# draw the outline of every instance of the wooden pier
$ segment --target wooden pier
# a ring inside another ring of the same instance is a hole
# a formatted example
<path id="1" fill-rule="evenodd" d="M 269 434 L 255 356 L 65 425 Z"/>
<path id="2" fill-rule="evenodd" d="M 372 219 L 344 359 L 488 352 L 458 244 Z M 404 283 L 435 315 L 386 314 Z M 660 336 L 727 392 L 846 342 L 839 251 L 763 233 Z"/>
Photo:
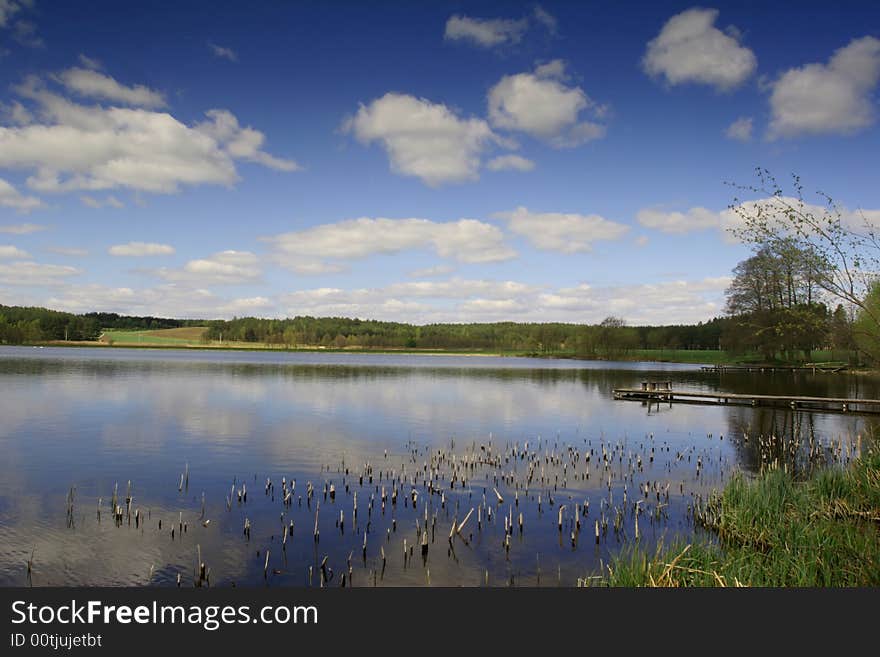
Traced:
<path id="1" fill-rule="evenodd" d="M 792 409 L 815 410 L 830 412 L 880 413 L 880 399 L 869 399 L 803 396 L 795 395 L 775 395 L 728 393 L 709 391 L 685 391 L 673 390 L 669 382 L 643 382 L 641 388 L 613 388 L 613 399 L 663 403 L 681 402 L 686 403 L 722 405 L 757 406 L 787 407 Z"/>
<path id="2" fill-rule="evenodd" d="M 845 364 L 833 363 L 824 363 L 820 364 L 809 364 L 801 366 L 750 365 L 711 365 L 701 366 L 701 371 L 705 372 L 728 373 L 749 372 L 772 373 L 780 372 L 799 373 L 837 373 L 846 371 L 849 367 Z"/>

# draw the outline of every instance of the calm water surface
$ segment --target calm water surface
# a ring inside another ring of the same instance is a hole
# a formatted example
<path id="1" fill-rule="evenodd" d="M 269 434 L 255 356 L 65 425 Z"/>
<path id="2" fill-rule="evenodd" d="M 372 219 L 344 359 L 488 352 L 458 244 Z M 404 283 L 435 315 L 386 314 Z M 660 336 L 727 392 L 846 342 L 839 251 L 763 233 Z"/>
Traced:
<path id="1" fill-rule="evenodd" d="M 636 500 L 640 499 L 639 538 L 643 545 L 696 533 L 688 516 L 689 505 L 737 471 L 755 472 L 761 436 L 799 437 L 826 460 L 842 459 L 874 439 L 872 417 L 756 408 L 677 404 L 658 407 L 611 399 L 612 387 L 636 387 L 645 379 L 669 379 L 680 389 L 879 398 L 878 379 L 845 375 L 717 374 L 700 372 L 699 366 L 487 357 L 0 347 L 0 585 L 176 585 L 193 586 L 199 545 L 211 585 L 318 586 L 321 561 L 327 556 L 328 584 L 379 585 L 569 585 L 600 570 L 617 551 L 635 541 Z M 122 505 L 130 482 L 132 518 L 115 523 L 109 506 L 116 485 Z M 454 520 L 461 522 L 470 508 L 476 508 L 461 536 L 447 540 Z M 788 460 L 791 467 L 810 468 L 805 447 Z M 427 555 L 422 555 L 417 524 L 430 536 Z M 289 506 L 283 505 L 282 478 L 292 490 Z M 516 525 L 505 545 L 505 516 Z M 331 482 L 338 493 L 333 500 L 323 492 Z M 596 544 L 595 522 L 607 527 Z M 189 478 L 180 491 L 180 478 L 188 464 Z M 428 485 L 432 464 L 436 471 L 432 494 Z M 558 526 L 560 505 L 565 505 L 562 532 Z M 282 549 L 283 528 L 294 528 Z M 320 540 L 313 537 L 317 506 Z M 383 486 L 389 498 L 383 511 L 380 500 Z M 250 539 L 242 533 L 246 518 L 251 524 Z M 405 560 L 403 542 L 415 551 Z M 247 500 L 236 499 L 244 484 Z M 33 553 L 33 573 L 25 566 Z"/>

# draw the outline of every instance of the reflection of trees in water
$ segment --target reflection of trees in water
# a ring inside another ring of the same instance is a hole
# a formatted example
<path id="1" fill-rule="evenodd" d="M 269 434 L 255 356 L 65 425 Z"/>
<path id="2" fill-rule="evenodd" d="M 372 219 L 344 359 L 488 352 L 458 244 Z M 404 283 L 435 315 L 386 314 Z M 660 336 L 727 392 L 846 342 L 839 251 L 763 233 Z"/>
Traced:
<path id="1" fill-rule="evenodd" d="M 610 398 L 613 387 L 637 386 L 641 380 L 671 380 L 676 384 L 694 384 L 694 372 L 629 369 L 601 369 L 518 367 L 488 367 L 483 363 L 470 367 L 448 366 L 356 364 L 249 363 L 213 361 L 136 360 L 66 359 L 23 359 L 0 360 L 0 375 L 22 374 L 35 376 L 65 374 L 107 377 L 130 377 L 134 374 L 191 377 L 200 375 L 248 378 L 277 378 L 327 382 L 335 380 L 367 381 L 422 378 L 442 380 L 465 379 L 507 382 L 525 382 L 544 385 L 550 385 L 562 382 L 577 382 Z"/>
<path id="2" fill-rule="evenodd" d="M 829 415 L 810 411 L 768 407 L 727 407 L 728 437 L 735 450 L 740 467 L 751 472 L 758 472 L 762 468 L 774 463 L 798 474 L 807 474 L 817 467 L 822 467 L 847 460 L 860 444 L 863 451 L 875 438 L 880 427 L 880 420 L 869 416 L 849 415 Z"/>

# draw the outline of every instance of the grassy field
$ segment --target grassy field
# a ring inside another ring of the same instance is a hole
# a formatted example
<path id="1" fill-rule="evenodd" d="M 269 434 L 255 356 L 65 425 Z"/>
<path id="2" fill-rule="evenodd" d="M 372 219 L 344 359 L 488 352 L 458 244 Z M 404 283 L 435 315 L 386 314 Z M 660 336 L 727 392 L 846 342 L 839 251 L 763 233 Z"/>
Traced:
<path id="1" fill-rule="evenodd" d="M 184 327 L 170 329 L 133 331 L 106 329 L 99 344 L 121 346 L 164 347 L 257 350 L 291 350 L 288 345 L 255 342 L 217 341 L 206 342 L 201 339 L 207 328 L 203 327 Z M 758 362 L 762 359 L 757 354 L 742 356 L 719 350 L 647 349 L 629 350 L 613 360 L 642 361 L 719 365 Z M 501 356 L 525 356 L 543 358 L 580 358 L 573 351 L 548 352 L 532 352 L 512 350 L 454 349 L 363 348 L 357 347 L 336 348 L 314 345 L 299 345 L 294 349 L 302 351 L 389 353 L 402 353 Z M 845 354 L 817 351 L 812 353 L 812 362 L 845 361 Z M 64 342 L 54 341 L 46 344 L 63 345 Z"/>
<path id="2" fill-rule="evenodd" d="M 823 470 L 806 481 L 797 481 L 791 474 L 777 469 L 768 471 L 752 482 L 738 475 L 698 515 L 705 526 L 716 533 L 720 544 L 675 545 L 651 555 L 637 548 L 618 558 L 604 575 L 603 582 L 613 586 L 734 586 L 738 585 L 814 587 L 821 586 L 880 586 L 880 452 L 872 450 L 848 468 Z"/>
<path id="3" fill-rule="evenodd" d="M 735 359 L 724 351 L 716 350 L 692 350 L 670 349 L 641 349 L 632 351 L 630 356 L 637 360 L 643 360 L 667 362 L 690 363 L 721 364 L 733 363 Z"/>
<path id="4" fill-rule="evenodd" d="M 207 329 L 203 327 L 185 327 L 179 328 L 143 331 L 105 330 L 100 341 L 110 344 L 119 345 L 125 344 L 144 345 L 161 345 L 174 346 L 201 345 L 201 337 Z"/>

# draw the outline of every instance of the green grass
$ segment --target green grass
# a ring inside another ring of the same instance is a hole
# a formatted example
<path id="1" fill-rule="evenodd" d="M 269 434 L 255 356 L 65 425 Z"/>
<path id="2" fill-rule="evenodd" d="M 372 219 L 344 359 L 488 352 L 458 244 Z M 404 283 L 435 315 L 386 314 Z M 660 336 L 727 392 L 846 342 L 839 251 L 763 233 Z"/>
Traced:
<path id="1" fill-rule="evenodd" d="M 642 349 L 630 352 L 630 358 L 637 360 L 642 360 L 683 363 L 716 364 L 731 364 L 736 362 L 736 358 L 726 352 L 718 350 L 694 350 L 672 349 Z"/>
<path id="2" fill-rule="evenodd" d="M 604 583 L 614 586 L 728 586 L 732 585 L 816 587 L 880 585 L 880 452 L 873 450 L 848 468 L 823 470 L 805 481 L 798 481 L 788 472 L 772 470 L 751 481 L 742 476 L 734 477 L 721 493 L 696 514 L 718 536 L 719 544 L 704 542 L 691 545 L 676 544 L 665 548 L 661 546 L 653 556 L 638 548 L 623 553 L 610 565 Z"/>
<path id="3" fill-rule="evenodd" d="M 199 338 L 194 336 L 193 332 L 181 334 L 177 329 L 132 331 L 120 330 L 105 330 L 102 340 L 113 344 L 178 345 L 194 344 L 199 342 Z"/>

